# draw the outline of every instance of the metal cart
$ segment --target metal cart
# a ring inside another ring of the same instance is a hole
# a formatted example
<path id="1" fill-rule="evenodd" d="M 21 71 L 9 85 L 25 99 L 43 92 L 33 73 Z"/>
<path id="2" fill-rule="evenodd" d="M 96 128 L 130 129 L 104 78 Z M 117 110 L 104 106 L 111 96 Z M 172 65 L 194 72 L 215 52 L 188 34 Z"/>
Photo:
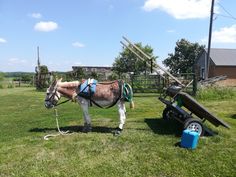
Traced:
<path id="1" fill-rule="evenodd" d="M 207 120 L 211 123 L 217 127 L 220 125 L 227 128 L 230 128 L 230 126 L 222 120 L 218 118 L 207 110 L 206 108 L 199 103 L 192 97 L 188 94 L 184 92 L 180 91 L 182 89 L 180 87 L 172 86 L 167 89 L 166 88 L 165 94 L 160 96 L 159 100 L 166 105 L 166 107 L 163 111 L 163 119 L 167 120 L 173 118 L 177 120 L 183 124 L 183 129 L 187 129 L 192 130 L 198 132 L 199 135 L 204 135 L 205 130 L 205 126 L 204 128 L 203 123 Z M 168 100 L 165 98 L 169 97 L 170 99 Z M 192 115 L 194 114 L 195 116 Z"/>

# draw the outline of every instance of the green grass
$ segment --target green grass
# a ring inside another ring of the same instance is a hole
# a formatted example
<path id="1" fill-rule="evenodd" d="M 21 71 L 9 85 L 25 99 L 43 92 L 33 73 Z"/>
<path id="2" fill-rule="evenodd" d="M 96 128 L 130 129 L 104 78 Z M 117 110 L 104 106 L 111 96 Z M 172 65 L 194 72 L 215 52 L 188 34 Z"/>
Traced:
<path id="1" fill-rule="evenodd" d="M 157 98 L 157 95 L 149 94 L 144 95 L 140 94 L 134 98 L 135 104 L 135 109 L 131 110 L 127 107 L 127 121 L 122 135 L 117 137 L 112 135 L 111 130 L 118 125 L 118 115 L 116 107 L 105 110 L 93 107 L 90 110 L 93 126 L 93 132 L 87 134 L 81 133 L 83 122 L 81 110 L 77 104 L 73 103 L 67 103 L 58 107 L 60 125 L 63 130 L 69 129 L 75 131 L 74 135 L 54 137 L 47 141 L 43 140 L 44 135 L 51 133 L 56 133 L 56 126 L 53 111 L 44 109 L 44 92 L 36 92 L 34 88 L 16 88 L 12 89 L 0 89 L 0 130 L 1 134 L 0 139 L 0 176 L 34 177 L 43 176 L 94 176 L 111 177 L 120 176 L 124 177 L 137 176 L 179 176 L 183 177 L 192 176 L 232 176 L 236 176 L 236 105 L 236 97 L 222 100 L 199 101 L 231 126 L 230 130 L 220 127 L 217 128 L 207 123 L 210 128 L 214 130 L 218 135 L 211 137 L 204 137 L 200 139 L 196 150 L 188 150 L 175 145 L 181 140 L 181 127 L 173 121 L 169 123 L 164 122 L 161 117 L 164 106 Z"/>
<path id="2" fill-rule="evenodd" d="M 215 100 L 230 99 L 236 97 L 236 92 L 235 88 L 225 87 L 212 87 L 208 88 L 203 88 L 198 90 L 197 94 L 197 98 L 203 100 Z"/>

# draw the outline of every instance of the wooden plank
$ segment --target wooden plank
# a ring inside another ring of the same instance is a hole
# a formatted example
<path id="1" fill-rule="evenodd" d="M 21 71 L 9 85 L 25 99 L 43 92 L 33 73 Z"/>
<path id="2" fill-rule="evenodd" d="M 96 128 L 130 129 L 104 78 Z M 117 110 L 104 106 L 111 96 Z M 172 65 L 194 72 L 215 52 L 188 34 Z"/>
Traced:
<path id="1" fill-rule="evenodd" d="M 182 81 L 180 81 L 170 73 L 166 70 L 156 63 L 155 62 L 156 67 L 158 67 L 160 69 L 168 75 L 174 80 L 182 86 L 185 87 L 185 85 L 180 82 Z M 140 49 L 125 37 L 123 35 L 123 39 L 129 44 L 136 49 L 141 53 L 147 58 L 150 60 L 152 59 L 151 57 L 146 54 Z M 135 51 L 133 50 L 122 42 L 121 42 L 123 45 L 133 52 Z M 146 61 L 141 57 L 139 55 L 139 57 L 142 61 Z M 158 72 L 158 71 L 155 67 L 154 69 Z M 134 54 L 138 56 L 136 52 Z M 150 65 L 148 62 L 147 64 L 150 66 Z"/>

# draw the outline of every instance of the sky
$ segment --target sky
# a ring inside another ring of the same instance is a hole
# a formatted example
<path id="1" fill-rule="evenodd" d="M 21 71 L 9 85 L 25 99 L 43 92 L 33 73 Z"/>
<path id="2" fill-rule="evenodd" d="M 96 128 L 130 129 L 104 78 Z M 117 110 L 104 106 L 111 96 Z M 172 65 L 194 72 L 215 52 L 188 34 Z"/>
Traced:
<path id="1" fill-rule="evenodd" d="M 42 65 L 47 65 L 50 71 L 71 71 L 73 66 L 112 66 L 116 58 L 122 50 L 122 46 L 120 42 L 123 35 L 134 43 L 140 42 L 144 45 L 150 45 L 154 50 L 154 55 L 158 56 L 157 63 L 161 65 L 163 60 L 167 58 L 169 53 L 174 53 L 175 46 L 177 41 L 183 38 L 193 43 L 197 42 L 207 46 L 209 29 L 211 0 L 0 0 L 0 71 L 5 72 L 21 71 L 28 72 L 34 72 L 37 61 L 37 45 L 40 49 L 40 60 Z M 236 48 L 236 0 L 215 0 L 211 47 L 216 48 Z"/>

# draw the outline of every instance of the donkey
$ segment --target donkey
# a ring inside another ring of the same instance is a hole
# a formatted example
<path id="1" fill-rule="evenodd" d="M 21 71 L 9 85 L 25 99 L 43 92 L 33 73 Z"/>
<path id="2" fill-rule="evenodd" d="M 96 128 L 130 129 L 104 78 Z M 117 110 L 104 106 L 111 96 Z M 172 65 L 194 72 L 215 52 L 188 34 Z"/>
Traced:
<path id="1" fill-rule="evenodd" d="M 119 126 L 115 129 L 114 134 L 119 135 L 122 131 L 125 123 L 126 117 L 126 113 L 125 102 L 130 101 L 130 108 L 134 108 L 134 104 L 132 99 L 133 95 L 132 89 L 130 85 L 121 80 L 117 80 L 108 82 L 92 82 L 95 80 L 89 79 L 85 82 L 74 81 L 72 82 L 62 82 L 62 78 L 54 81 L 47 90 L 45 100 L 45 107 L 49 109 L 55 107 L 63 102 L 59 103 L 59 101 L 62 96 L 67 98 L 72 101 L 79 103 L 82 109 L 83 113 L 84 123 L 83 132 L 87 133 L 88 132 L 92 131 L 91 120 L 88 109 L 90 105 L 95 105 L 102 108 L 109 108 L 115 105 L 119 106 L 118 107 L 119 119 Z M 93 91 L 95 85 L 96 90 L 93 94 Z M 84 92 L 85 89 L 88 92 Z"/>

